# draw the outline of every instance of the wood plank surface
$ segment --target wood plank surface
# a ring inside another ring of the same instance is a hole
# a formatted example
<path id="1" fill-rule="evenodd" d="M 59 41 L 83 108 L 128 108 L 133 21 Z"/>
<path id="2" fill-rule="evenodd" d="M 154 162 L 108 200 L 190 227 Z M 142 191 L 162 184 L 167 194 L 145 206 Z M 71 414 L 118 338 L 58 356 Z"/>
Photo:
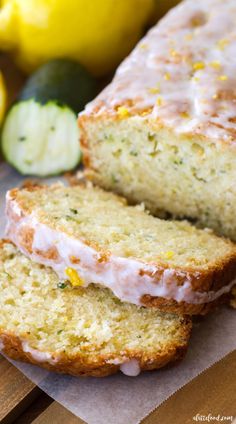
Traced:
<path id="1" fill-rule="evenodd" d="M 158 408 L 142 421 L 142 424 L 189 424 L 194 422 L 193 417 L 197 414 L 208 416 L 208 414 L 226 416 L 236 416 L 236 351 L 235 351 L 204 372 L 173 395 Z M 19 419 L 14 422 L 17 424 L 84 424 L 84 421 L 76 417 L 61 405 L 54 401 L 40 412 L 40 396 Z M 36 419 L 30 420 L 35 414 L 35 403 L 37 406 Z M 221 423 L 229 423 L 230 421 L 222 419 Z"/>
<path id="2" fill-rule="evenodd" d="M 31 423 L 34 424 L 86 424 L 84 421 L 78 418 L 67 410 L 61 405 L 56 402 L 53 402 L 40 416 Z"/>
<path id="3" fill-rule="evenodd" d="M 39 394 L 41 392 L 39 388 L 26 377 L 3 357 L 0 354 L 0 424 L 7 424 L 13 422 L 14 419 L 21 414 L 23 410 L 27 408 L 28 406 Z"/>
<path id="4" fill-rule="evenodd" d="M 158 408 L 142 421 L 142 424 L 189 424 L 194 422 L 193 417 L 197 414 L 208 416 L 208 414 L 225 416 L 236 415 L 236 352 L 233 352 L 204 372 L 173 395 Z M 40 414 L 32 422 L 32 424 L 84 424 L 84 421 L 76 417 L 68 411 L 61 405 L 54 401 Z M 22 421 L 20 418 L 15 424 L 28 424 L 32 421 Z M 222 420 L 222 424 L 230 422 L 227 420 Z"/>
<path id="5" fill-rule="evenodd" d="M 173 395 L 158 408 L 142 421 L 142 424 L 187 424 L 194 423 L 193 417 L 197 414 L 208 416 L 208 414 L 224 416 L 236 416 L 236 352 L 233 352 L 204 372 Z M 33 421 L 33 424 L 84 424 L 83 420 L 77 418 L 57 402 L 53 402 L 37 419 Z M 229 420 L 222 420 L 221 424 L 229 423 Z"/>
<path id="6" fill-rule="evenodd" d="M 208 416 L 208 414 L 226 416 L 231 416 L 236 417 L 236 351 L 234 351 L 210 368 L 202 373 L 196 378 L 182 388 L 173 395 L 151 414 L 141 422 L 144 424 L 154 424 L 158 423 L 163 424 L 187 424 L 194 423 L 193 417 L 197 414 Z M 233 422 L 228 420 L 221 420 L 221 424 Z M 216 424 L 217 420 L 209 422 Z"/>
<path id="7" fill-rule="evenodd" d="M 23 412 L 18 418 L 14 420 L 14 424 L 32 424 L 32 422 L 44 412 L 52 403 L 56 403 L 52 398 L 42 391 L 39 395 Z M 52 412 L 51 417 L 51 423 L 55 422 L 56 420 L 56 413 L 55 416 Z"/>

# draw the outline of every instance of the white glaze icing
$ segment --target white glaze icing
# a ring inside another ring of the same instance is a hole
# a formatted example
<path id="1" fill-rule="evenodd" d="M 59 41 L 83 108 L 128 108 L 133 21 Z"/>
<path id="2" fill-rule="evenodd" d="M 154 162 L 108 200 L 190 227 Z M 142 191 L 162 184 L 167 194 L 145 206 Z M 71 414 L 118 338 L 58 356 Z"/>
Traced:
<path id="1" fill-rule="evenodd" d="M 120 371 L 124 374 L 128 376 L 130 376 L 134 377 L 140 374 L 140 368 L 139 363 L 136 359 L 132 359 L 120 365 Z"/>
<path id="2" fill-rule="evenodd" d="M 115 358 L 116 359 L 112 359 L 105 361 L 110 364 L 118 365 L 122 364 L 122 360 L 121 359 Z"/>
<path id="3" fill-rule="evenodd" d="M 136 115 L 138 110 L 150 109 L 149 114 L 139 119 L 148 119 L 172 128 L 178 133 L 195 133 L 212 138 L 232 142 L 236 140 L 236 0 L 186 0 L 170 11 L 138 44 L 131 54 L 119 67 L 112 83 L 93 101 L 89 104 L 81 115 L 91 113 L 97 115 L 105 113 L 116 114 L 118 105 L 126 105 L 131 115 Z M 158 94 L 154 89 L 159 89 Z"/>
<path id="4" fill-rule="evenodd" d="M 226 292 L 227 294 L 236 283 L 236 280 L 216 291 L 204 292 L 198 292 L 193 290 L 191 285 L 192 277 L 189 273 L 173 269 L 169 269 L 161 270 L 157 265 L 145 264 L 140 261 L 130 258 L 118 257 L 112 254 L 106 262 L 99 262 L 100 254 L 95 249 L 72 237 L 63 232 L 59 232 L 39 222 L 33 213 L 24 217 L 16 202 L 10 196 L 10 192 L 7 195 L 7 211 L 8 219 L 6 229 L 6 234 L 26 256 L 30 257 L 34 261 L 53 268 L 61 279 L 67 279 L 65 272 L 66 267 L 71 267 L 75 269 L 84 282 L 85 286 L 91 283 L 99 284 L 109 288 L 122 301 L 126 301 L 138 305 L 142 305 L 141 301 L 142 295 L 149 295 L 155 297 L 161 297 L 167 299 L 172 299 L 178 302 L 184 301 L 190 304 L 200 304 L 210 302 L 216 299 Z M 34 235 L 31 254 L 21 245 L 20 235 L 23 228 L 34 229 Z M 36 252 L 39 250 L 46 253 L 52 247 L 56 247 L 58 254 L 58 260 L 49 259 Z M 80 262 L 77 264 L 71 262 L 71 257 L 79 258 Z M 200 273 L 195 273 L 195 278 L 201 278 Z M 179 277 L 183 280 L 183 284 L 179 285 Z M 142 273 L 143 269 L 148 273 Z"/>
<path id="5" fill-rule="evenodd" d="M 51 354 L 49 353 L 40 351 L 29 346 L 28 342 L 24 341 L 22 343 L 22 348 L 25 353 L 30 353 L 31 356 L 35 361 L 40 362 L 47 362 L 51 364 L 54 364 L 58 361 L 54 359 L 53 359 Z"/>

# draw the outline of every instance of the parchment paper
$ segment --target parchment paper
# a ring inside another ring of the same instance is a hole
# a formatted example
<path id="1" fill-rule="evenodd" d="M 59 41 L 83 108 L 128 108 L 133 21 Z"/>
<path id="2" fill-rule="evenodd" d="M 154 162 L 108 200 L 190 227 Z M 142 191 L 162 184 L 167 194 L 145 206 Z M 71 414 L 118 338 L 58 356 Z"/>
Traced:
<path id="1" fill-rule="evenodd" d="M 120 374 L 102 379 L 92 378 L 80 378 L 58 375 L 41 369 L 37 367 L 10 361 L 29 378 L 53 398 L 59 402 L 76 415 L 90 424 L 136 424 L 172 394 L 204 370 L 236 348 L 236 311 L 225 307 L 204 318 L 197 319 L 194 325 L 190 346 L 186 357 L 181 363 L 173 367 L 164 369 L 154 372 L 144 373 L 135 378 L 127 377 Z M 6 190 L 11 187 L 21 184 L 22 180 L 17 173 L 12 170 L 4 163 L 0 168 L 0 208 L 1 217 L 0 230 L 2 236 L 5 224 L 4 217 L 4 198 Z"/>

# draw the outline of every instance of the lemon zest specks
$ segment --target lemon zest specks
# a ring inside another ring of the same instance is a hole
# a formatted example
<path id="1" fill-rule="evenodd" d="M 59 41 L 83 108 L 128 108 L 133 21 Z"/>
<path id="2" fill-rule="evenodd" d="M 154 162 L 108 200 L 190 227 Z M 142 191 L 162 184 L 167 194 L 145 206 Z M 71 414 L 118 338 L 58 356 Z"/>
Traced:
<path id="1" fill-rule="evenodd" d="M 149 46 L 145 43 L 141 43 L 139 46 L 140 49 L 142 49 L 146 50 L 148 47 Z"/>
<path id="2" fill-rule="evenodd" d="M 76 270 L 70 267 L 67 267 L 65 270 L 65 272 L 67 276 L 68 277 L 70 282 L 73 287 L 79 287 L 84 286 L 84 281 L 79 275 Z"/>
<path id="3" fill-rule="evenodd" d="M 218 80 L 222 81 L 226 81 L 228 79 L 227 75 L 220 75 L 218 78 Z"/>
<path id="4" fill-rule="evenodd" d="M 129 110 L 125 107 L 124 106 L 120 106 L 117 108 L 117 112 L 119 116 L 119 117 L 124 118 L 125 118 L 129 116 L 130 116 Z"/>
<path id="5" fill-rule="evenodd" d="M 221 67 L 221 63 L 218 61 L 213 61 L 208 64 L 215 69 L 220 69 Z"/>
<path id="6" fill-rule="evenodd" d="M 156 103 L 158 106 L 162 106 L 163 102 L 162 97 L 159 96 L 156 101 Z"/>
<path id="7" fill-rule="evenodd" d="M 152 94 L 156 94 L 160 93 L 160 89 L 157 87 L 150 87 L 148 90 L 149 93 Z"/>
<path id="8" fill-rule="evenodd" d="M 222 39 L 218 41 L 217 44 L 218 49 L 223 50 L 224 50 L 227 45 L 229 44 L 229 40 L 227 39 Z"/>
<path id="9" fill-rule="evenodd" d="M 186 119 L 190 117 L 189 116 L 188 112 L 184 111 L 186 112 L 181 112 L 180 115 L 181 117 Z"/>
<path id="10" fill-rule="evenodd" d="M 174 49 L 170 49 L 170 54 L 173 58 L 174 57 L 178 56 L 178 52 Z"/>
<path id="11" fill-rule="evenodd" d="M 205 64 L 202 62 L 197 62 L 193 63 L 193 69 L 194 71 L 201 70 L 205 68 Z"/>
<path id="12" fill-rule="evenodd" d="M 190 34 L 186 34 L 184 37 L 184 40 L 187 41 L 191 41 L 193 38 L 193 34 L 192 33 L 188 33 Z"/>
<path id="13" fill-rule="evenodd" d="M 166 258 L 169 259 L 173 258 L 174 254 L 174 252 L 172 251 L 167 251 L 165 254 Z"/>
<path id="14" fill-rule="evenodd" d="M 174 252 L 172 251 L 168 251 L 164 252 L 161 252 L 161 255 L 167 259 L 172 259 L 174 255 Z"/>
<path id="15" fill-rule="evenodd" d="M 170 81 L 171 77 L 170 72 L 169 74 L 168 72 L 164 74 L 164 79 L 168 81 L 169 79 Z"/>
<path id="16" fill-rule="evenodd" d="M 140 116 L 145 116 L 150 114 L 152 110 L 152 108 L 147 108 L 149 109 L 143 110 L 140 114 Z"/>

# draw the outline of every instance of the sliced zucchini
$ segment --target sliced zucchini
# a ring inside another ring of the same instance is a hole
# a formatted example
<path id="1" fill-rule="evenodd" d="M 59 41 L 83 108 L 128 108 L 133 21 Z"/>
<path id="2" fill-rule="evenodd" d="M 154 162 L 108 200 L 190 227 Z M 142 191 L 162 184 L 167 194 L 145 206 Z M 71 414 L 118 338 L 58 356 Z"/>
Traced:
<path id="1" fill-rule="evenodd" d="M 6 160 L 24 175 L 48 176 L 74 169 L 80 160 L 79 131 L 77 123 L 77 114 L 96 93 L 96 86 L 94 81 L 79 64 L 68 60 L 53 60 L 39 69 L 28 81 L 17 101 L 8 112 L 2 131 L 2 150 Z"/>
<path id="2" fill-rule="evenodd" d="M 79 134 L 76 116 L 73 111 L 66 106 L 58 106 L 52 102 L 42 105 L 32 100 L 26 100 L 13 106 L 7 118 L 3 129 L 2 138 L 2 144 L 3 152 L 9 163 L 24 175 L 31 175 L 44 176 L 56 174 L 72 169 L 79 163 L 80 157 Z"/>

